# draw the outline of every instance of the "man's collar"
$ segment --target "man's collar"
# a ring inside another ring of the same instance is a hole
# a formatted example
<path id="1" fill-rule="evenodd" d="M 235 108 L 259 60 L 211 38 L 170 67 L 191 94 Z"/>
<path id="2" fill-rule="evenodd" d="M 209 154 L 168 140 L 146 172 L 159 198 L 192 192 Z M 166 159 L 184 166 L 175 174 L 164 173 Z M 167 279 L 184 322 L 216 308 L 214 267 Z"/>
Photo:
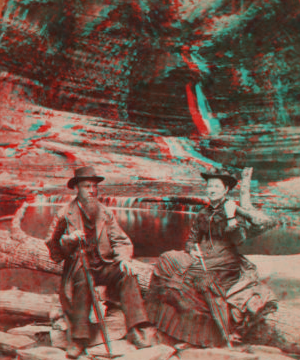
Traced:
<path id="1" fill-rule="evenodd" d="M 82 204 L 78 198 L 77 197 L 77 202 L 78 206 L 82 213 L 89 222 L 93 222 L 92 221 L 84 209 L 83 205 Z"/>

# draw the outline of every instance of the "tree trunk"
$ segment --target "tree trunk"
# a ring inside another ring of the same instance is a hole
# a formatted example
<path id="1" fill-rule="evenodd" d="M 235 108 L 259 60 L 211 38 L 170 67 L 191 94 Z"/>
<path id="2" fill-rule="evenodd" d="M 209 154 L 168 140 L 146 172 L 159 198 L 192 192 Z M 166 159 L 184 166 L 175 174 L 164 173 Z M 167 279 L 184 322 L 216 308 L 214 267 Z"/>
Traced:
<path id="1" fill-rule="evenodd" d="M 240 191 L 240 206 L 246 210 L 252 210 L 254 209 L 251 203 L 250 196 L 250 186 L 253 169 L 254 168 L 244 168 L 242 172 L 242 177 Z"/>
<path id="2" fill-rule="evenodd" d="M 47 295 L 21 291 L 13 288 L 14 289 L 0 291 L 0 316 L 3 317 L 18 317 L 22 319 L 28 319 L 44 321 L 48 321 L 49 319 L 50 311 L 54 308 L 60 308 L 60 305 L 58 295 L 56 294 Z"/>
<path id="3" fill-rule="evenodd" d="M 10 232 L 6 231 L 0 231 L 0 268 L 24 268 L 43 271 L 56 274 L 62 274 L 62 265 L 54 262 L 50 259 L 48 248 L 43 240 L 34 238 L 30 236 L 23 236 L 21 241 L 12 238 Z"/>
<path id="4" fill-rule="evenodd" d="M 241 177 L 242 177 L 241 181 L 240 194 L 240 207 L 237 208 L 237 213 L 245 217 L 248 221 L 257 226 L 257 228 L 253 230 L 253 234 L 258 234 L 274 227 L 279 224 L 279 220 L 273 216 L 268 216 L 263 212 L 254 208 L 251 203 L 250 194 L 250 187 L 253 168 L 247 168 L 247 167 L 243 169 Z"/>

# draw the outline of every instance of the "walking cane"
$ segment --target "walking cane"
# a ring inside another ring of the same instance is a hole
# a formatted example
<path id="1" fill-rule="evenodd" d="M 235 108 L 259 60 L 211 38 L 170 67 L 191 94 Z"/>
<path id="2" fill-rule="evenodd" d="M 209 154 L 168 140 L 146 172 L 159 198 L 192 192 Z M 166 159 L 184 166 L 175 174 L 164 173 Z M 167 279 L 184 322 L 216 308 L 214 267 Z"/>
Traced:
<path id="1" fill-rule="evenodd" d="M 104 319 L 104 312 L 101 305 L 99 303 L 101 300 L 100 295 L 95 290 L 95 285 L 93 277 L 90 272 L 89 263 L 86 252 L 82 243 L 86 244 L 85 239 L 79 238 L 80 254 L 82 261 L 84 273 L 86 278 L 89 290 L 92 297 L 93 308 L 97 320 L 100 326 L 100 328 L 107 353 L 107 355 L 100 355 L 105 357 L 107 356 L 110 360 L 120 355 L 113 355 L 112 352 L 109 336 L 106 327 Z"/>
<path id="2" fill-rule="evenodd" d="M 200 259 L 202 266 L 204 270 L 204 272 L 207 272 L 207 268 L 205 262 L 202 252 L 198 243 L 196 243 L 196 248 L 197 254 Z M 232 349 L 233 347 L 231 343 L 230 339 L 225 329 L 225 326 L 223 325 L 222 324 L 221 329 L 222 333 L 226 341 L 227 345 L 229 349 Z M 221 319 L 222 317 L 223 316 L 218 317 Z M 217 307 L 219 306 L 216 303 Z M 218 287 L 216 283 L 215 285 Z"/>

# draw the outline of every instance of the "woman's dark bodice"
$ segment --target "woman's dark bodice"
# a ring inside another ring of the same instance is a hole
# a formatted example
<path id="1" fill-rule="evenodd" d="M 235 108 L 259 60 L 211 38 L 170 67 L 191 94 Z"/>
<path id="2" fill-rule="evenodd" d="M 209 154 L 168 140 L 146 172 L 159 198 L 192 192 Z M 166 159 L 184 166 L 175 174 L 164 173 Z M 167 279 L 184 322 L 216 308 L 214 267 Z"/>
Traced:
<path id="1" fill-rule="evenodd" d="M 193 223 L 186 245 L 186 251 L 189 252 L 191 248 L 195 247 L 196 244 L 199 244 L 201 250 L 204 258 L 208 263 L 213 263 L 214 265 L 231 263 L 238 260 L 239 256 L 237 245 L 246 238 L 246 232 L 244 220 L 237 218 L 237 225 L 229 227 L 224 208 L 224 202 L 214 209 L 210 204 L 199 211 Z"/>

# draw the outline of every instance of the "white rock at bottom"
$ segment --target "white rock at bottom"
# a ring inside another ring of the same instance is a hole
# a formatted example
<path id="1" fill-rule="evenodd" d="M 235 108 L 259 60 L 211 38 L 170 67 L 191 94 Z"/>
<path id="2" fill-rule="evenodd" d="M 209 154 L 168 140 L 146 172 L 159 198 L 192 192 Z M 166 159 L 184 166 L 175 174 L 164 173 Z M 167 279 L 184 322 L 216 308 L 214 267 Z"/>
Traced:
<path id="1" fill-rule="evenodd" d="M 216 348 L 210 348 L 208 349 L 189 349 L 183 350 L 179 352 L 179 358 L 182 360 L 200 360 L 198 359 L 207 360 L 259 360 L 259 356 L 255 354 L 250 354 L 242 351 L 238 351 L 238 349 Z"/>
<path id="2" fill-rule="evenodd" d="M 34 348 L 25 350 L 18 350 L 17 353 L 19 356 L 21 360 L 66 360 L 66 352 L 60 349 L 51 347 L 36 347 L 38 348 Z M 88 356 L 83 355 L 78 358 L 81 360 L 88 360 Z"/>
<path id="3" fill-rule="evenodd" d="M 116 359 L 125 360 L 168 360 L 173 356 L 176 351 L 177 350 L 172 347 L 167 345 L 161 344 L 159 345 L 158 345 L 133 351 L 125 354 L 125 355 Z"/>
<path id="4" fill-rule="evenodd" d="M 18 349 L 25 348 L 31 346 L 33 346 L 36 342 L 32 339 L 26 336 L 9 334 L 4 332 L 0 332 L 0 352 L 7 354 L 15 354 L 15 353 Z"/>

